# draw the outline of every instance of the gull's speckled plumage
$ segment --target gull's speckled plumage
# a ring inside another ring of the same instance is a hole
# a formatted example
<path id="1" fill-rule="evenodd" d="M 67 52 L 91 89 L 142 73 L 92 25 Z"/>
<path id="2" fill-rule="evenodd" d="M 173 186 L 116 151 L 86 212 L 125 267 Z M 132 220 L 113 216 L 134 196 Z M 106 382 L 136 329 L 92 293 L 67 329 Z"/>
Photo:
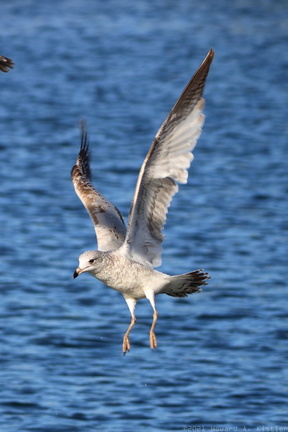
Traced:
<path id="1" fill-rule="evenodd" d="M 203 62 L 192 78 L 159 130 L 143 163 L 138 178 L 129 216 L 127 231 L 121 214 L 118 209 L 105 198 L 92 186 L 89 163 L 89 145 L 85 126 L 82 122 L 82 135 L 81 146 L 76 163 L 72 170 L 72 179 L 76 192 L 89 214 L 94 224 L 99 250 L 84 252 L 79 258 L 79 265 L 74 274 L 74 278 L 86 271 L 110 287 L 122 293 L 131 312 L 131 322 L 123 338 L 122 350 L 124 354 L 130 349 L 129 334 L 136 321 L 134 310 L 137 300 L 147 297 L 153 309 L 153 319 L 150 331 L 150 348 L 156 348 L 157 344 L 154 330 L 158 315 L 155 303 L 155 295 L 163 293 L 176 297 L 183 297 L 199 291 L 201 286 L 207 284 L 208 274 L 200 270 L 180 275 L 171 276 L 153 269 L 161 264 L 161 244 L 163 240 L 162 230 L 166 219 L 166 214 L 172 198 L 178 190 L 178 183 L 187 183 L 188 172 L 193 156 L 192 152 L 199 137 L 204 120 L 203 110 L 204 102 L 202 95 L 206 78 L 215 52 L 210 50 Z"/>

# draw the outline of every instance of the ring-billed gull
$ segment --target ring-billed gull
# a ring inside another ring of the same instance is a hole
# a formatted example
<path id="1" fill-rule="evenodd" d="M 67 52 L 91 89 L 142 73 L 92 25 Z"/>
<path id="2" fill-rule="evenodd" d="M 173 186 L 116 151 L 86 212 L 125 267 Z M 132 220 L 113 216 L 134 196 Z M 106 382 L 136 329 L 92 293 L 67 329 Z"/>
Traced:
<path id="1" fill-rule="evenodd" d="M 162 230 L 166 219 L 166 214 L 172 198 L 178 190 L 178 183 L 187 183 L 188 169 L 193 158 L 192 151 L 200 134 L 204 119 L 203 111 L 204 103 L 202 95 L 206 78 L 215 52 L 211 49 L 181 95 L 157 133 L 140 170 L 129 214 L 127 230 L 120 211 L 92 186 L 89 163 L 89 147 L 86 128 L 82 122 L 82 132 L 81 145 L 76 164 L 72 170 L 72 179 L 76 192 L 92 219 L 97 237 L 98 250 L 87 251 L 80 255 L 78 268 L 74 271 L 74 279 L 82 273 L 87 272 L 111 288 L 122 293 L 131 313 L 131 322 L 123 338 L 122 350 L 124 355 L 130 349 L 129 334 L 136 321 L 134 310 L 137 300 L 147 297 L 153 309 L 153 318 L 150 330 L 150 349 L 158 347 L 154 330 L 158 315 L 155 303 L 155 296 L 162 293 L 175 297 L 185 297 L 190 294 L 200 291 L 200 287 L 207 284 L 208 274 L 202 270 L 198 270 L 184 274 L 171 276 L 152 269 L 161 264 L 161 244 L 163 240 Z"/>

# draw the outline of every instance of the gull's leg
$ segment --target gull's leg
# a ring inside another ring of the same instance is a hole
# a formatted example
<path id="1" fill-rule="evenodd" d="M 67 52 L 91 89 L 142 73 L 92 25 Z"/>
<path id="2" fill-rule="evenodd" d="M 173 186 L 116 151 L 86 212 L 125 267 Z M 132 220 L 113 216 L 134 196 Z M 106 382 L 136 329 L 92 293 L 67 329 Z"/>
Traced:
<path id="1" fill-rule="evenodd" d="M 153 309 L 153 319 L 152 324 L 150 330 L 150 347 L 151 349 L 155 349 L 157 346 L 157 341 L 156 336 L 154 331 L 156 324 L 158 316 L 158 313 L 156 309 L 155 300 L 155 295 L 153 290 L 145 292 L 146 297 L 150 302 Z"/>
<path id="2" fill-rule="evenodd" d="M 136 318 L 134 313 L 136 302 L 136 300 L 131 298 L 127 298 L 124 296 L 126 302 L 130 311 L 131 315 L 131 321 L 129 326 L 123 338 L 122 351 L 124 356 L 126 353 L 126 352 L 130 350 L 130 346 L 129 335 L 131 330 L 135 324 L 136 322 Z"/>
<path id="3" fill-rule="evenodd" d="M 154 332 L 154 330 L 158 316 L 158 313 L 156 309 L 154 309 L 152 325 L 151 324 L 150 335 L 150 348 L 153 349 L 157 348 L 157 341 L 156 336 Z"/>

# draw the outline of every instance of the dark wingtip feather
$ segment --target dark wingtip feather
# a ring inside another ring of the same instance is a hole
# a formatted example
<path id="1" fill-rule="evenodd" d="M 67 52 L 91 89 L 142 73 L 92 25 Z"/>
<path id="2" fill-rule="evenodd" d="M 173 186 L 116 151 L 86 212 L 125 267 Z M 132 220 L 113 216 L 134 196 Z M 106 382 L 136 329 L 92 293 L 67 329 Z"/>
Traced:
<path id="1" fill-rule="evenodd" d="M 90 159 L 90 155 L 89 140 L 88 136 L 87 127 L 85 120 L 81 120 L 80 122 L 81 136 L 81 140 L 80 149 L 77 160 L 77 164 L 85 177 L 89 180 L 91 180 Z"/>
<path id="2" fill-rule="evenodd" d="M 177 114 L 180 115 L 184 112 L 182 111 L 189 106 L 191 111 L 202 96 L 207 76 L 215 53 L 211 48 L 203 61 L 195 73 L 192 77 L 177 101 L 170 113 L 170 116 Z"/>
<path id="3" fill-rule="evenodd" d="M 90 155 L 89 142 L 86 123 L 84 119 L 80 121 L 81 137 L 80 149 L 79 151 L 76 163 L 71 170 L 71 174 L 72 180 L 80 176 L 84 177 L 88 180 L 91 181 L 90 160 Z"/>
<path id="4" fill-rule="evenodd" d="M 87 129 L 87 125 L 85 120 L 83 119 L 81 119 L 79 125 L 80 125 L 81 135 L 81 140 L 80 151 L 83 150 L 89 155 L 90 154 L 89 147 L 89 142 Z"/>

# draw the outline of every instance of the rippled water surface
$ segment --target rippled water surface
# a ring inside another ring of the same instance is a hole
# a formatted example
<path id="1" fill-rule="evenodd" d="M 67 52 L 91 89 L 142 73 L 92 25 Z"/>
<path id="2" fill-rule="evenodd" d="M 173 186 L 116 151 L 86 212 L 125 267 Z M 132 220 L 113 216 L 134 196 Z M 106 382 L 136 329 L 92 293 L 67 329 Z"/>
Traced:
<path id="1" fill-rule="evenodd" d="M 12 0 L 1 5 L 1 54 L 13 58 L 16 68 L 0 76 L 1 234 L 1 324 L 0 387 L 1 397 L 0 432 L 166 431 L 234 429 L 285 427 L 288 431 L 287 408 L 287 335 L 287 207 L 288 3 L 280 0 L 193 1 L 61 0 L 45 2 Z M 211 46 L 217 52 L 206 85 L 206 123 L 196 149 L 188 183 L 173 200 L 166 226 L 162 271 L 174 274 L 200 268 L 208 270 L 213 278 L 201 294 L 181 300 L 159 295 L 157 302 L 159 317 L 157 332 L 159 347 L 153 353 L 149 347 L 148 334 L 152 316 L 150 305 L 143 300 L 137 304 L 137 323 L 131 335 L 132 349 L 124 358 L 121 353 L 121 340 L 131 317 L 121 294 L 107 288 L 89 275 L 71 280 L 81 251 L 96 248 L 93 227 L 70 182 L 70 172 L 79 148 L 79 120 L 84 117 L 88 123 L 93 155 L 94 184 L 127 215 L 139 168 L 156 131 Z"/>

